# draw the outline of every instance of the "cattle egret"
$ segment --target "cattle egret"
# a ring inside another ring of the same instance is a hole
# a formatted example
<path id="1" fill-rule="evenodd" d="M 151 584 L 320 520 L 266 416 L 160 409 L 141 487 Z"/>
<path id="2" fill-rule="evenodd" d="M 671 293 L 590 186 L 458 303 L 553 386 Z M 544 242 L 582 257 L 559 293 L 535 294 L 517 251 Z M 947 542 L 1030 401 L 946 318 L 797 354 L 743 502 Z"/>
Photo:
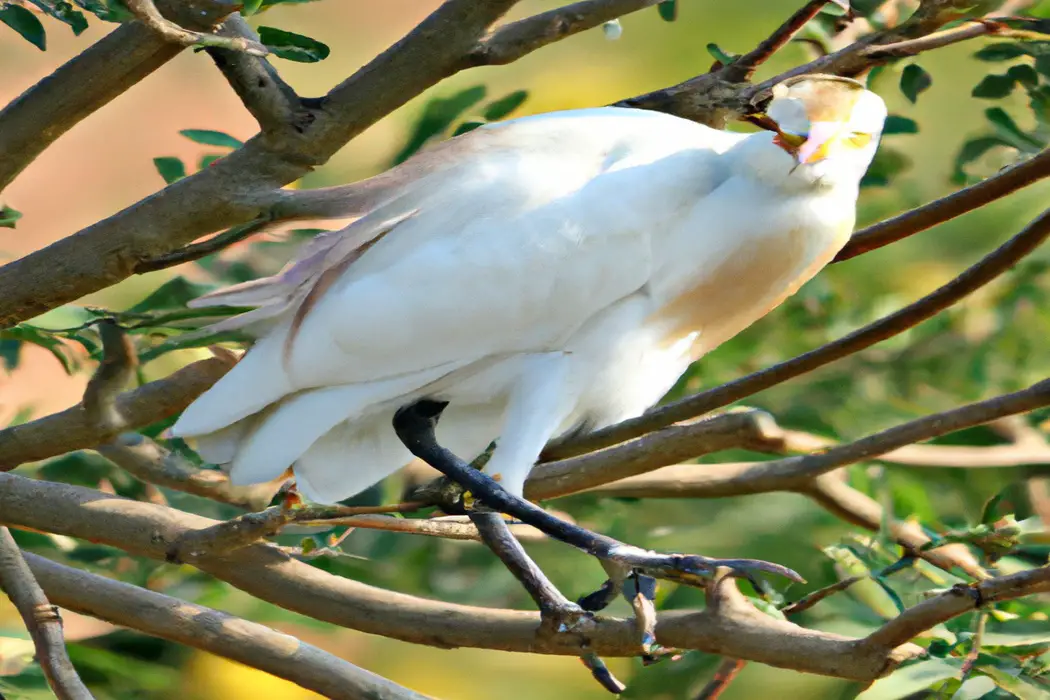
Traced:
<path id="1" fill-rule="evenodd" d="M 537 115 L 484 126 L 430 148 L 380 176 L 338 190 L 338 210 L 361 217 L 343 230 L 321 234 L 280 274 L 210 294 L 192 304 L 258 307 L 219 326 L 246 328 L 259 338 L 232 370 L 185 410 L 172 434 L 193 439 L 202 458 L 226 466 L 235 485 L 270 481 L 292 467 L 299 492 L 312 501 L 330 504 L 351 497 L 412 461 L 390 424 L 397 409 L 425 399 L 449 403 L 436 430 L 441 444 L 468 461 L 497 441 L 486 471 L 517 496 L 547 441 L 572 430 L 597 428 L 639 415 L 665 395 L 690 364 L 771 311 L 833 259 L 853 231 L 859 183 L 874 156 L 887 111 L 882 99 L 853 80 L 809 75 L 777 85 L 763 119 L 772 130 L 748 134 L 720 131 L 670 115 L 634 109 L 598 108 Z"/>

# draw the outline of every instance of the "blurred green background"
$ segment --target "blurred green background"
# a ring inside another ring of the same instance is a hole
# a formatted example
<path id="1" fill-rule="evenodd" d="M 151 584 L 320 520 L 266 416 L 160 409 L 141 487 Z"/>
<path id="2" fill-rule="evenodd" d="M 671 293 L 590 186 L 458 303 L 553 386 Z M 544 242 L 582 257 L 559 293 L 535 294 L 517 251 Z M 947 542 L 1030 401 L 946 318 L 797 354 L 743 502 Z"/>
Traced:
<path id="1" fill-rule="evenodd" d="M 746 401 L 774 413 L 783 426 L 848 440 L 918 416 L 1027 385 L 1047 375 L 1046 251 L 1041 251 L 1010 274 L 943 316 L 868 351 Z M 523 89 L 529 96 L 516 115 L 599 105 L 682 81 L 710 67 L 709 42 L 735 53 L 748 50 L 799 5 L 799 0 L 681 0 L 677 22 L 662 22 L 655 8 L 623 18 L 623 37 L 612 42 L 598 29 L 543 49 L 510 66 L 466 71 L 429 91 L 374 126 L 298 185 L 309 188 L 358 180 L 390 166 L 429 101 L 481 84 L 489 100 Z M 164 185 L 151 159 L 171 155 L 190 163 L 217 151 L 179 136 L 181 129 L 214 129 L 245 140 L 255 132 L 254 123 L 205 55 L 187 52 L 64 136 L 4 193 L 4 202 L 24 213 L 17 230 L 0 234 L 0 259 L 18 257 L 114 212 Z M 825 271 L 789 303 L 702 361 L 675 392 L 710 386 L 818 346 L 937 287 L 1020 229 L 1046 203 L 1050 185 L 1044 182 L 951 223 Z M 268 623 L 419 691 L 449 700 L 607 697 L 576 659 L 464 649 L 437 650 L 333 628 L 263 604 L 189 569 L 136 560 L 108 548 L 76 546 L 61 556 L 93 570 L 114 572 L 159 590 Z M 797 569 L 812 583 L 784 591 L 789 599 L 835 578 L 822 549 L 855 531 L 797 494 L 771 494 L 738 499 L 653 502 L 577 497 L 557 502 L 582 523 L 634 543 L 666 550 L 771 559 Z M 876 221 L 952 191 L 955 157 L 965 142 L 990 130 L 983 111 L 994 104 L 970 95 L 990 65 L 971 58 L 982 43 L 971 42 L 938 51 L 917 61 L 932 75 L 933 85 L 912 105 L 897 88 L 902 63 L 889 67 L 872 83 L 894 113 L 917 121 L 919 133 L 887 136 L 883 145 L 908 161 L 886 186 L 866 188 L 860 200 L 859 225 Z M 72 655 L 100 698 L 308 698 L 313 694 L 236 664 L 69 614 Z M 481 546 L 359 530 L 343 546 L 354 557 L 319 563 L 337 573 L 405 592 L 472 604 L 529 608 L 529 599 Z M 323 40 L 333 50 L 327 60 L 313 65 L 273 59 L 282 74 L 304 97 L 322 94 L 412 27 L 439 3 L 432 0 L 330 0 L 274 8 L 251 19 Z M 941 529 L 973 522 L 985 500 L 1003 489 L 1017 497 L 1019 470 L 913 470 L 857 464 L 850 481 L 906 516 Z M 46 351 L 26 347 L 19 368 L 0 378 L 0 424 L 75 404 L 91 367 L 70 378 Z M 114 27 L 95 21 L 79 38 L 49 19 L 46 54 L 0 27 L 0 100 L 8 101 Z M 136 277 L 82 302 L 124 309 L 175 275 L 214 284 L 216 276 L 271 271 L 290 251 L 286 245 L 239 246 L 220 261 Z M 689 698 L 705 681 L 718 659 L 692 652 L 681 660 L 645 668 L 631 659 L 609 664 L 631 687 L 629 698 Z M 772 687 L 784 698 L 847 698 L 858 690 L 845 682 L 749 664 L 723 697 L 729 700 L 752 698 Z M 871 597 L 842 595 L 821 604 L 800 621 L 806 625 L 850 635 L 864 634 L 882 619 Z M 594 589 L 603 577 L 598 565 L 556 543 L 529 546 L 538 561 L 571 598 Z M 93 486 L 103 478 L 120 493 L 135 495 L 142 489 L 92 453 L 23 468 L 21 472 L 62 479 L 74 472 Z M 9 607 L 0 608 L 0 674 L 25 649 L 20 622 Z M 0 689 L 14 697 L 46 697 L 31 669 L 0 678 Z M 793 43 L 760 71 L 762 79 L 811 58 L 804 46 Z M 1026 130 L 1038 125 L 1021 92 L 998 103 Z M 180 350 L 147 365 L 144 376 L 153 379 L 202 354 Z M 685 608 L 703 603 L 699 592 L 662 585 L 661 605 Z M 967 167 L 972 176 L 989 175 L 1016 155 L 1000 148 Z M 216 516 L 231 512 L 170 492 L 171 504 Z M 1000 439 L 986 428 L 952 436 L 951 441 L 986 445 Z M 57 555 L 53 537 L 21 535 L 23 545 Z M 560 4 L 527 0 L 511 16 L 522 17 Z M 732 452 L 707 461 L 758 459 L 758 455 Z M 1012 499 L 1019 518 L 1029 513 L 1025 497 Z M 397 497 L 397 484 L 388 484 L 374 499 Z"/>

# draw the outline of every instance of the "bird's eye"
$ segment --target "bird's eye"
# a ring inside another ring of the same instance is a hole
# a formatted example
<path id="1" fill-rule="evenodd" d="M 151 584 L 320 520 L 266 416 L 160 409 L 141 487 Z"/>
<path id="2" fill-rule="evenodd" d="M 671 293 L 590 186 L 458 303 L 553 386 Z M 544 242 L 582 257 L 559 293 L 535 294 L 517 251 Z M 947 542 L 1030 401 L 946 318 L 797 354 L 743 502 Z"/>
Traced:
<path id="1" fill-rule="evenodd" d="M 868 145 L 874 136 L 870 133 L 858 132 L 854 132 L 848 136 L 848 141 L 854 148 L 862 148 Z"/>

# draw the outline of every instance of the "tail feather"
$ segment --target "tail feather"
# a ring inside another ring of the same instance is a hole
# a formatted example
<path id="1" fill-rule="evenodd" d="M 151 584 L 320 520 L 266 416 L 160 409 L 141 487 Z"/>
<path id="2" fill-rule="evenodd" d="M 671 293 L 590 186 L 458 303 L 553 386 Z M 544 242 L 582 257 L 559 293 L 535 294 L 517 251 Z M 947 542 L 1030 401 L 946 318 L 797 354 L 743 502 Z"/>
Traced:
<path id="1" fill-rule="evenodd" d="M 357 494 L 396 472 L 412 460 L 412 456 L 397 438 L 391 424 L 394 411 L 385 411 L 363 421 L 342 423 L 317 440 L 295 463 L 294 474 L 298 491 L 310 501 L 332 504 Z"/>

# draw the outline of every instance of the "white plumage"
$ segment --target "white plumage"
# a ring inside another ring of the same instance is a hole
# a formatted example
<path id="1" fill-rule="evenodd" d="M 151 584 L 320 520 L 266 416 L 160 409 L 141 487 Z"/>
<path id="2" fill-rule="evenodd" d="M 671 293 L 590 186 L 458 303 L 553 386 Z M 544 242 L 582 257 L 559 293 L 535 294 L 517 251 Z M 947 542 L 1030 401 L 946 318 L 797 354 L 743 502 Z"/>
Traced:
<path id="1" fill-rule="evenodd" d="M 280 275 L 209 295 L 197 304 L 245 304 L 260 307 L 226 325 L 250 325 L 261 337 L 233 369 L 186 410 L 172 432 L 196 439 L 202 458 L 228 466 L 234 484 L 273 480 L 292 465 L 300 492 L 312 501 L 335 502 L 361 491 L 412 460 L 390 426 L 395 410 L 424 397 L 450 402 L 436 433 L 442 444 L 469 461 L 499 438 L 487 470 L 517 495 L 546 441 L 575 426 L 604 426 L 642 413 L 670 388 L 690 363 L 751 324 L 786 298 L 835 256 L 852 230 L 858 183 L 873 155 L 886 111 L 879 97 L 848 81 L 810 78 L 780 88 L 768 112 L 780 133 L 733 134 L 649 111 L 603 108 L 541 115 L 490 125 L 430 148 L 400 166 L 344 192 L 344 209 L 364 215 L 342 231 L 320 236 Z"/>

